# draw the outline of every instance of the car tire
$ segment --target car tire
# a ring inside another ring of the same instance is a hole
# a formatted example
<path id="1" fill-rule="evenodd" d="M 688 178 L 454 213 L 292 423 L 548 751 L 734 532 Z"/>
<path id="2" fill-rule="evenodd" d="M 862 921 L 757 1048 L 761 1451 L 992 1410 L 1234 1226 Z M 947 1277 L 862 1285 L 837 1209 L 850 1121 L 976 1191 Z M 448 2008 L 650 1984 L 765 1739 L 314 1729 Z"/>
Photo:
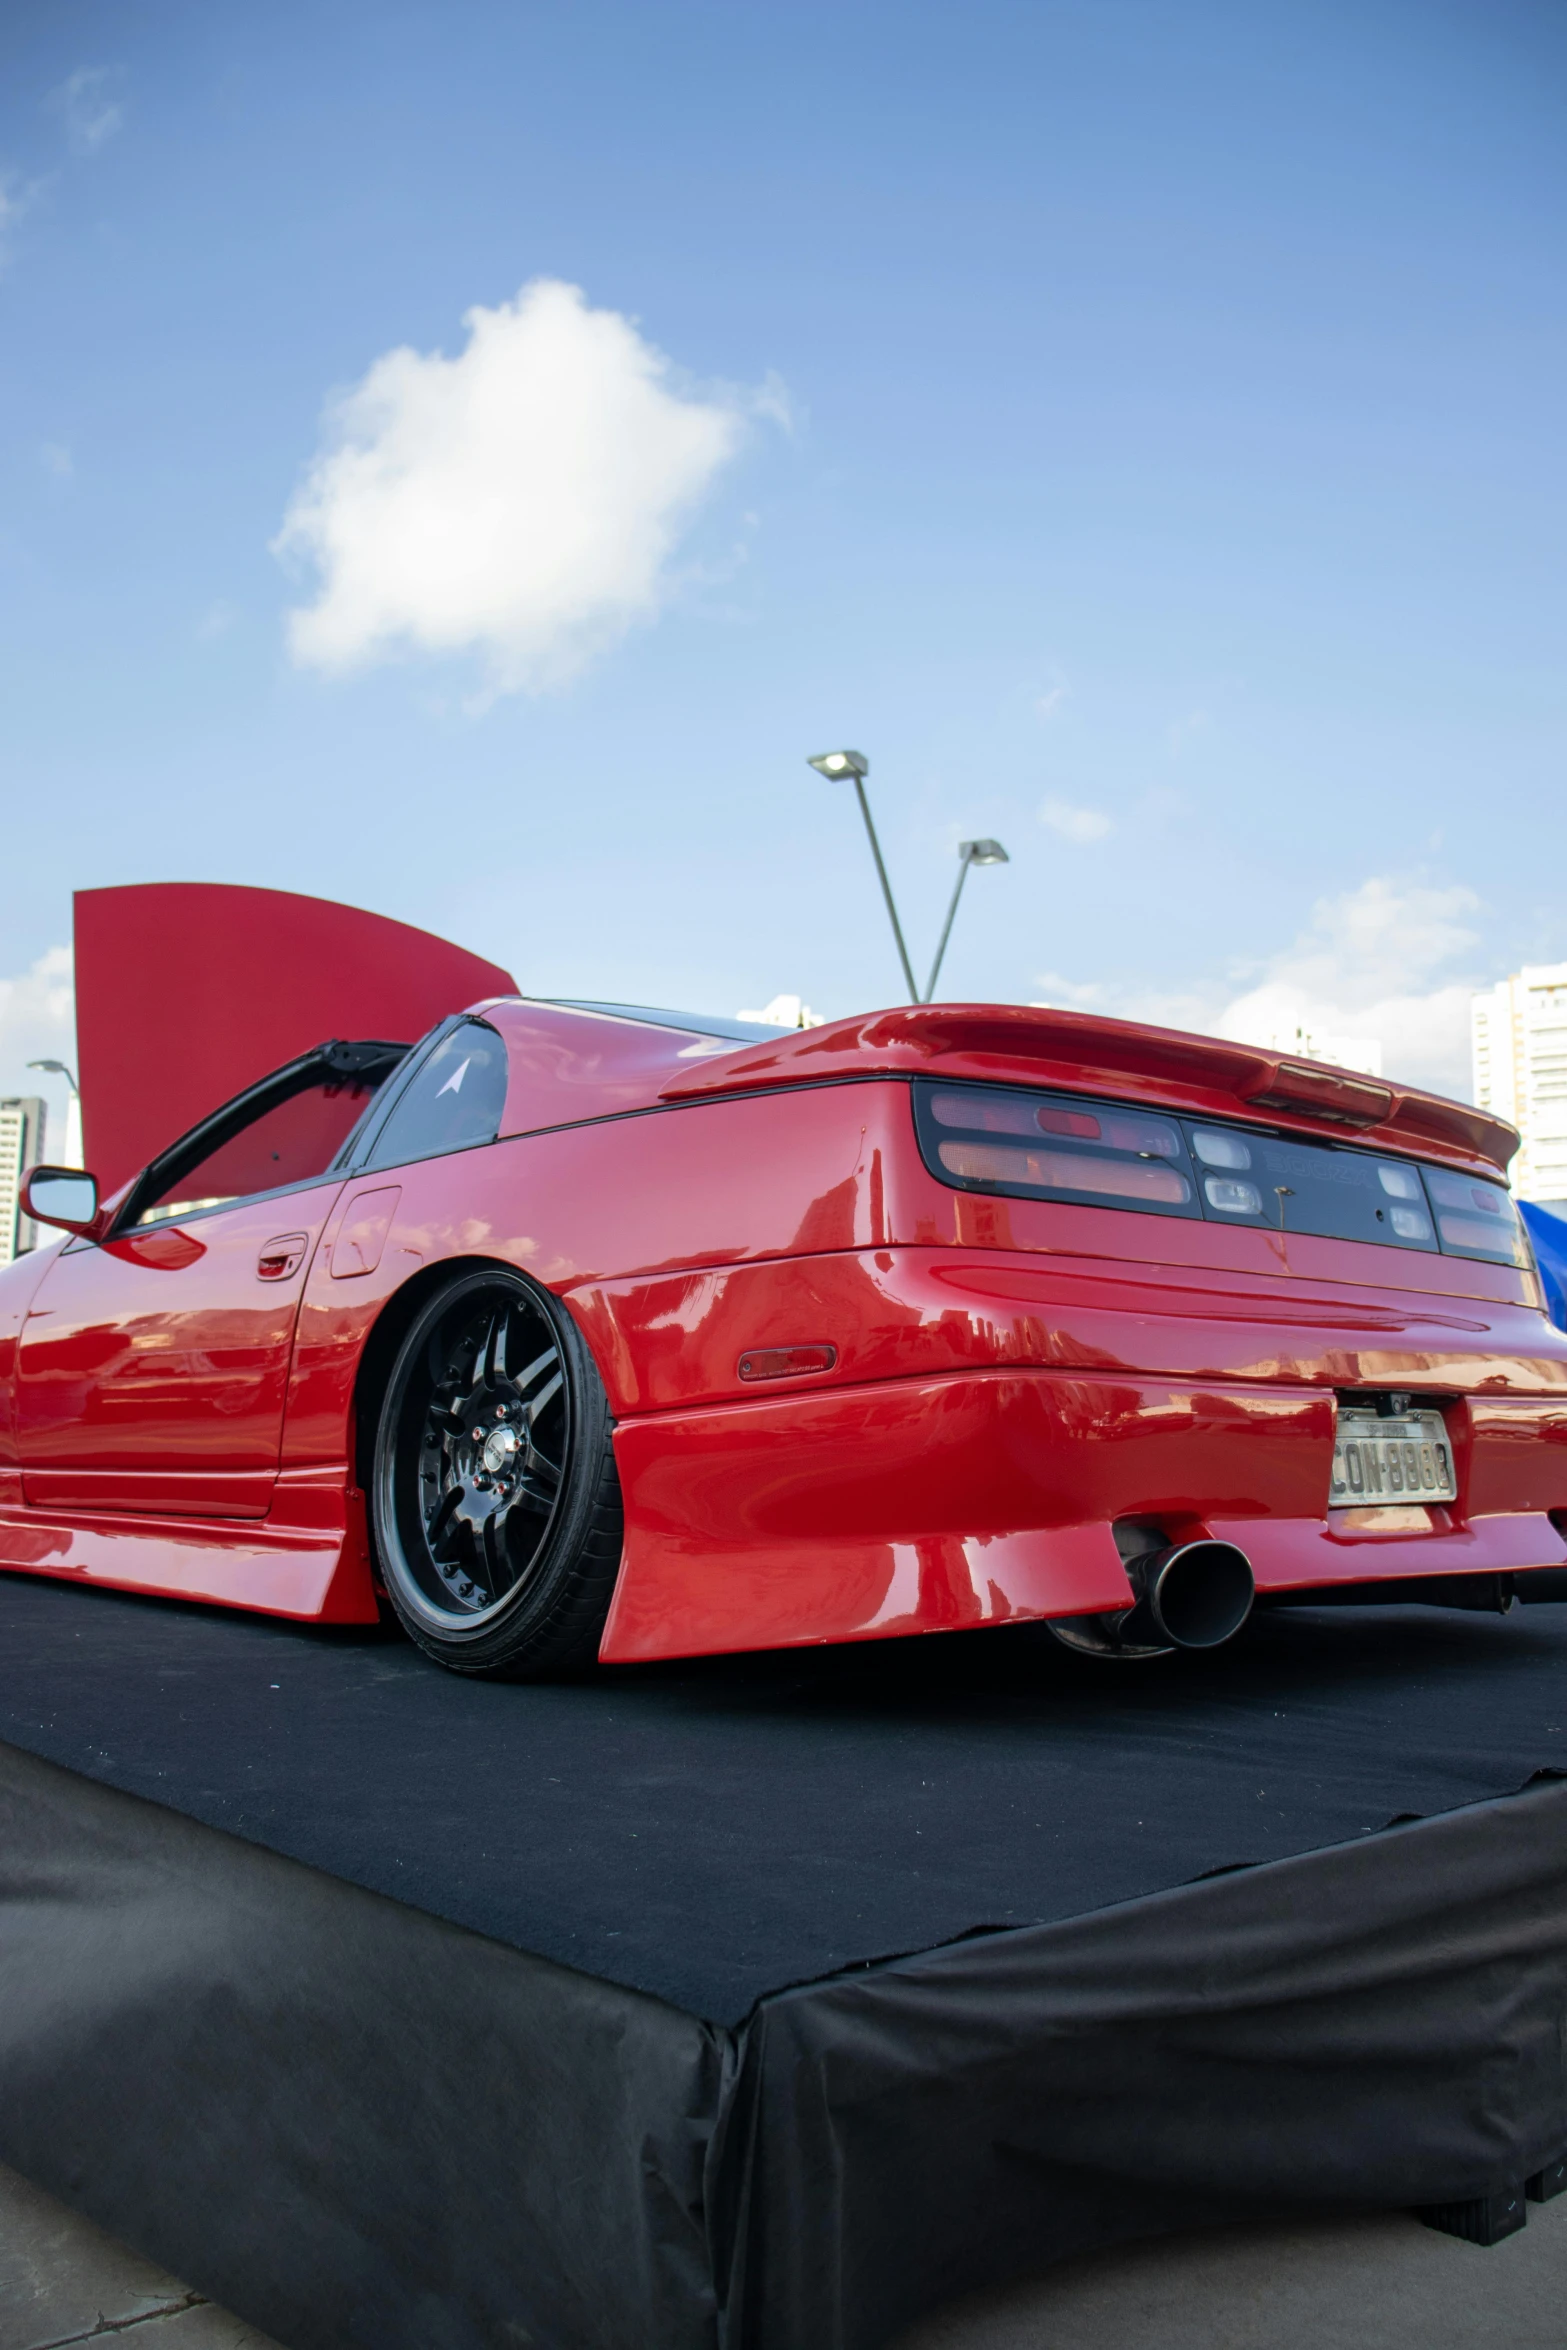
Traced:
<path id="1" fill-rule="evenodd" d="M 420 1309 L 395 1358 L 377 1423 L 370 1496 L 373 1535 L 388 1598 L 404 1630 L 431 1658 L 459 1673 L 498 1678 L 548 1677 L 593 1663 L 622 1557 L 622 1515 L 608 1400 L 591 1355 L 569 1312 L 542 1288 L 507 1267 L 485 1266 L 455 1276 Z"/>

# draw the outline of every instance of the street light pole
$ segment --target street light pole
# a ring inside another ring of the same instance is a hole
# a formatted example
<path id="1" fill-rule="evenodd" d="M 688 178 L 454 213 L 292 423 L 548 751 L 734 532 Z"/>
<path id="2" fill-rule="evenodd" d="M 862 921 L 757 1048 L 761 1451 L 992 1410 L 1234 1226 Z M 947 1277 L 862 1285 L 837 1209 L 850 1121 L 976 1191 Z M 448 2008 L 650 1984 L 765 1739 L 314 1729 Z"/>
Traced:
<path id="1" fill-rule="evenodd" d="M 78 1168 L 82 1163 L 82 1115 L 80 1091 L 77 1079 L 70 1067 L 58 1059 L 42 1058 L 29 1061 L 28 1067 L 64 1078 L 69 1090 L 65 1126 L 66 1140 L 65 1147 L 67 1159 Z"/>
<path id="2" fill-rule="evenodd" d="M 854 782 L 860 808 L 872 849 L 910 998 L 915 1004 L 920 1000 L 889 881 L 879 844 L 862 779 L 857 773 Z"/>
<path id="3" fill-rule="evenodd" d="M 868 772 L 868 760 L 858 752 L 845 750 L 812 756 L 807 763 L 833 780 L 848 775 L 853 780 L 890 920 L 910 1000 L 917 1005 L 922 1000 L 916 984 L 864 786 L 864 779 Z"/>
<path id="4" fill-rule="evenodd" d="M 933 1000 L 935 987 L 965 881 L 972 859 L 964 852 L 972 844 L 962 844 L 958 875 L 949 904 L 945 923 L 936 952 L 924 998 L 927 1003 Z"/>
<path id="5" fill-rule="evenodd" d="M 1009 862 L 1008 854 L 997 840 L 986 839 L 959 843 L 959 871 L 923 1000 L 928 1003 L 933 1000 L 938 976 L 952 930 L 959 901 L 969 869 L 974 865 L 988 865 Z"/>

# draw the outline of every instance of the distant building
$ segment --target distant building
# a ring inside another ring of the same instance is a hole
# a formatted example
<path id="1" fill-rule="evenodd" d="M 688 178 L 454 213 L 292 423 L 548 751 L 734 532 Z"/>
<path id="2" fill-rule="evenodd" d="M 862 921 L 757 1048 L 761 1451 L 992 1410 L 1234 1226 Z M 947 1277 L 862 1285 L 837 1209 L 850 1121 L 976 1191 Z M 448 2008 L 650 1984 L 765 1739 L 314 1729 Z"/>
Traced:
<path id="1" fill-rule="evenodd" d="M 0 1097 L 0 1263 L 8 1262 L 36 1246 L 37 1228 L 20 1213 L 20 1194 L 24 1175 L 42 1157 L 46 1110 L 40 1097 Z"/>
<path id="2" fill-rule="evenodd" d="M 1538 1200 L 1567 1200 L 1567 963 L 1526 967 L 1472 1000 L 1473 1079 L 1475 1101 L 1518 1126 L 1523 1143 L 1511 1169 L 1513 1186 L 1522 1197 Z"/>
<path id="3" fill-rule="evenodd" d="M 1245 1018 L 1224 1028 L 1225 1037 L 1268 1051 L 1315 1061 L 1379 1078 L 1383 1074 L 1381 1041 L 1375 1038 L 1358 1037 L 1312 1028 L 1286 1016 L 1270 1019 L 1265 1007 L 1252 1007 Z"/>
<path id="4" fill-rule="evenodd" d="M 817 1015 L 797 995 L 781 994 L 776 996 L 763 1008 L 756 1010 L 742 1010 L 735 1015 L 738 1019 L 781 1028 L 810 1028 L 825 1024 L 822 1016 Z"/>
<path id="5" fill-rule="evenodd" d="M 1383 1076 L 1383 1048 L 1379 1039 L 1346 1035 L 1285 1024 L 1248 1034 L 1243 1040 L 1267 1050 L 1286 1053 L 1374 1077 Z"/>

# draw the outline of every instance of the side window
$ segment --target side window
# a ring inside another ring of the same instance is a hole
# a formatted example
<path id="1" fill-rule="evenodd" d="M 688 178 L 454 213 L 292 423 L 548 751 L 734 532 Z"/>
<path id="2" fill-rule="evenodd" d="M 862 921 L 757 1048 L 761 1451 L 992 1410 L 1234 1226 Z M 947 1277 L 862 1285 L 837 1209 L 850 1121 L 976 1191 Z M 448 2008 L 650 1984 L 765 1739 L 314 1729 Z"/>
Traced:
<path id="1" fill-rule="evenodd" d="M 394 1105 L 364 1164 L 373 1168 L 401 1165 L 489 1143 L 497 1134 L 506 1098 L 508 1071 L 502 1038 L 486 1025 L 469 1020 L 451 1032 L 424 1061 Z"/>
<path id="2" fill-rule="evenodd" d="M 329 1170 L 336 1153 L 368 1105 L 382 1072 L 326 1074 L 261 1107 L 250 1121 L 195 1159 L 183 1154 L 165 1166 L 166 1178 L 145 1205 L 133 1212 L 137 1224 L 148 1224 L 306 1181 Z"/>

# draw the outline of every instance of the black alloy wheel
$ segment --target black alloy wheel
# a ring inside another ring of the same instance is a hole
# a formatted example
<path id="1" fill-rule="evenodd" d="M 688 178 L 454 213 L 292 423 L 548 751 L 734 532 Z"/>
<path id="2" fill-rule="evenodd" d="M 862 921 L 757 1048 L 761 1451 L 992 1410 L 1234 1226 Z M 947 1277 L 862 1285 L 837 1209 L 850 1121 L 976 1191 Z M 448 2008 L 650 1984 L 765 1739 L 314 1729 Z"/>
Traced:
<path id="1" fill-rule="evenodd" d="M 593 1661 L 621 1559 L 622 1521 L 608 1401 L 590 1353 L 568 1312 L 546 1292 L 508 1268 L 488 1265 L 457 1276 L 431 1298 L 410 1328 L 394 1364 L 378 1423 L 371 1496 L 374 1535 L 388 1595 L 403 1627 L 436 1661 L 467 1674 L 519 1677 L 572 1669 Z"/>

